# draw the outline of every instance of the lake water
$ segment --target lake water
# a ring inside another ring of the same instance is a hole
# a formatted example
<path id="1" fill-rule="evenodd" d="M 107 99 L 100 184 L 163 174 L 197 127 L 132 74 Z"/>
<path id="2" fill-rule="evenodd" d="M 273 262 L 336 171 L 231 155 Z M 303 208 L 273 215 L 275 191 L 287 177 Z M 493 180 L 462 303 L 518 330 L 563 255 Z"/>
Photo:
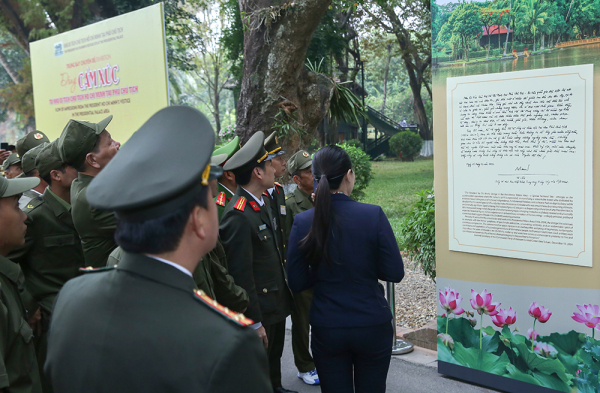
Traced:
<path id="1" fill-rule="evenodd" d="M 434 68 L 433 73 L 433 84 L 437 85 L 441 84 L 445 85 L 445 78 L 472 75 L 526 70 L 555 67 L 576 65 L 583 64 L 594 64 L 595 75 L 600 73 L 600 44 L 592 44 L 568 48 L 556 49 L 551 52 L 539 55 L 527 57 L 520 57 L 516 60 L 499 60 L 482 63 L 469 64 L 465 66 Z"/>

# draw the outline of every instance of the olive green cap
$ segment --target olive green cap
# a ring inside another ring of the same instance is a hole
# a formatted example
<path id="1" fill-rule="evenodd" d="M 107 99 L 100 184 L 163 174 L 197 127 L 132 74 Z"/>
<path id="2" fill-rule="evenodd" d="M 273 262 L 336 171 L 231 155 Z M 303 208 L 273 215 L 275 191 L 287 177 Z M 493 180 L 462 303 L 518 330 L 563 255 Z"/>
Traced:
<path id="1" fill-rule="evenodd" d="M 245 145 L 244 145 L 227 161 L 223 167 L 224 171 L 231 171 L 235 174 L 242 174 L 258 166 L 261 162 L 269 160 L 273 158 L 267 151 L 264 146 L 264 134 L 261 130 L 252 135 Z"/>
<path id="2" fill-rule="evenodd" d="M 0 177 L 0 198 L 4 198 L 14 196 L 20 194 L 35 187 L 39 185 L 40 181 L 39 177 L 33 177 L 14 179 L 7 179 L 3 177 Z"/>
<path id="3" fill-rule="evenodd" d="M 286 153 L 286 151 L 282 149 L 282 147 L 279 143 L 279 139 L 276 131 L 275 131 L 265 138 L 264 144 L 265 148 L 272 157 L 268 159 L 271 159 L 275 157 Z"/>
<path id="4" fill-rule="evenodd" d="M 44 133 L 40 131 L 33 131 L 17 141 L 16 144 L 16 151 L 19 156 L 23 157 L 27 151 L 43 143 L 49 143 L 50 141 Z"/>
<path id="5" fill-rule="evenodd" d="M 230 142 L 219 148 L 214 150 L 212 156 L 211 163 L 215 165 L 224 165 L 226 161 L 232 157 L 240 148 L 239 137 L 235 136 Z"/>
<path id="6" fill-rule="evenodd" d="M 91 152 L 96 142 L 98 137 L 111 121 L 114 116 L 111 115 L 97 123 L 93 123 L 86 121 L 75 120 L 71 119 L 67 124 L 58 140 L 58 149 L 61 161 L 77 168 L 81 166 L 85 161 L 87 154 Z"/>
<path id="7" fill-rule="evenodd" d="M 40 177 L 44 177 L 48 175 L 53 170 L 55 170 L 62 166 L 62 161 L 58 152 L 57 142 L 56 140 L 51 143 L 47 145 L 45 145 L 42 149 L 37 155 L 35 162 L 36 167 L 38 170 Z"/>
<path id="8" fill-rule="evenodd" d="M 312 165 L 312 160 L 308 152 L 304 151 L 305 150 L 301 150 L 296 153 L 288 160 L 286 168 L 289 174 L 291 175 L 297 171 L 308 168 Z"/>
<path id="9" fill-rule="evenodd" d="M 21 159 L 18 153 L 11 153 L 8 157 L 3 163 L 2 168 L 5 172 L 12 165 L 14 165 L 21 162 Z"/>
<path id="10" fill-rule="evenodd" d="M 141 222 L 165 216 L 197 197 L 200 192 L 207 192 L 208 181 L 220 177 L 223 168 L 209 165 L 214 146 L 215 134 L 207 118 L 196 109 L 184 106 L 170 106 L 157 112 L 137 130 L 109 163 L 91 182 L 85 194 L 91 206 L 98 209 L 115 211 L 118 218 L 130 222 Z M 177 151 L 176 156 L 165 152 Z"/>
<path id="11" fill-rule="evenodd" d="M 36 168 L 36 157 L 44 147 L 49 145 L 49 143 L 44 143 L 29 150 L 22 158 L 22 166 L 23 174 L 26 174 Z"/>

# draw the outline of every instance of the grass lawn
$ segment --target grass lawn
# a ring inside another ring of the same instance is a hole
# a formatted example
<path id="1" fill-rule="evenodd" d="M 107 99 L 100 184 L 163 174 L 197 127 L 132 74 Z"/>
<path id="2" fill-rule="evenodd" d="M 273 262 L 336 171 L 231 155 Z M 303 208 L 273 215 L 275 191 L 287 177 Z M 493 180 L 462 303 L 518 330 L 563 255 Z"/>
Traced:
<path id="1" fill-rule="evenodd" d="M 397 237 L 399 230 L 399 225 L 404 215 L 408 213 L 418 198 L 415 193 L 425 189 L 431 189 L 433 185 L 434 174 L 433 157 L 418 159 L 414 162 L 403 162 L 392 159 L 380 162 L 372 162 L 372 168 L 374 177 L 365 191 L 366 195 L 362 202 L 379 205 L 383 208 Z"/>

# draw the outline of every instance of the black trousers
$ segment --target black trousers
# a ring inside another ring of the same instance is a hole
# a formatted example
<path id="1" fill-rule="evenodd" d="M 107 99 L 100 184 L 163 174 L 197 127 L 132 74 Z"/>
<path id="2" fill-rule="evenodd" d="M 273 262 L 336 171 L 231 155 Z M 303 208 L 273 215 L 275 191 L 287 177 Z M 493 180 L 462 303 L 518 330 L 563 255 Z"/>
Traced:
<path id="1" fill-rule="evenodd" d="M 393 328 L 390 321 L 382 325 L 363 327 L 329 328 L 312 326 L 312 338 L 311 347 L 319 378 L 322 393 L 385 393 L 387 375 L 390 363 L 393 340 Z"/>
<path id="2" fill-rule="evenodd" d="M 309 350 L 309 333 L 310 329 L 309 322 L 310 307 L 312 302 L 313 294 L 313 288 L 294 294 L 294 306 L 291 313 L 292 327 L 292 347 L 295 364 L 299 372 L 304 373 L 314 370 L 315 366 L 314 362 Z"/>
<path id="3" fill-rule="evenodd" d="M 273 389 L 282 386 L 281 381 L 281 361 L 285 340 L 285 320 L 271 325 L 264 326 L 268 341 L 267 355 L 268 357 L 270 377 Z"/>

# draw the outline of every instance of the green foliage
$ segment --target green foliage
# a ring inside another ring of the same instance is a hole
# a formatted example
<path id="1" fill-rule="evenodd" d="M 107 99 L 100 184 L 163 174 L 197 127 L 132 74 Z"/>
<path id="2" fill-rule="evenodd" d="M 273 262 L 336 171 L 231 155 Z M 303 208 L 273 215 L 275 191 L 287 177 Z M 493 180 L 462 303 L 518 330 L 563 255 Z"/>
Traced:
<path id="1" fill-rule="evenodd" d="M 357 139 L 349 139 L 351 140 L 347 140 L 345 143 L 352 146 L 363 149 L 363 145 L 361 141 Z"/>
<path id="2" fill-rule="evenodd" d="M 330 103 L 329 114 L 334 122 L 344 121 L 350 124 L 360 125 L 361 121 L 359 118 L 367 119 L 366 111 L 360 100 L 351 90 L 343 85 L 349 82 L 337 83 L 332 80 L 334 84 L 332 96 Z"/>
<path id="3" fill-rule="evenodd" d="M 419 134 L 417 134 L 411 131 L 403 131 L 394 135 L 389 141 L 390 147 L 392 151 L 400 152 L 404 161 L 414 161 L 414 158 L 421 150 L 423 142 Z"/>
<path id="4" fill-rule="evenodd" d="M 353 199 L 358 201 L 364 198 L 365 194 L 364 191 L 373 177 L 370 158 L 362 149 L 345 143 L 337 145 L 346 151 L 350 157 L 355 175 L 355 184 L 351 196 Z"/>
<path id="5" fill-rule="evenodd" d="M 399 245 L 400 249 L 406 251 L 408 259 L 418 264 L 423 270 L 425 274 L 435 281 L 436 275 L 435 229 L 435 200 L 433 190 L 423 190 L 417 194 L 419 199 L 415 204 L 411 212 L 405 216 L 404 220 L 400 223 L 400 241 Z"/>
<path id="6" fill-rule="evenodd" d="M 297 112 L 293 112 L 287 113 L 284 109 L 280 109 L 274 117 L 275 122 L 271 125 L 273 129 L 277 130 L 279 136 L 283 138 L 288 138 L 295 134 L 299 136 L 307 134 L 298 120 L 295 114 Z"/>
<path id="7" fill-rule="evenodd" d="M 580 371 L 574 381 L 579 392 L 585 393 L 600 392 L 600 386 L 599 374 L 600 368 L 600 341 L 588 337 L 586 341 L 577 355 L 580 361 Z"/>
<path id="8" fill-rule="evenodd" d="M 441 28 L 439 34 L 439 39 L 444 42 L 449 43 L 455 50 L 460 48 L 464 51 L 467 61 L 469 58 L 469 51 L 473 38 L 482 33 L 482 23 L 479 17 L 479 5 L 472 3 L 461 3 L 452 13 L 447 22 Z"/>

